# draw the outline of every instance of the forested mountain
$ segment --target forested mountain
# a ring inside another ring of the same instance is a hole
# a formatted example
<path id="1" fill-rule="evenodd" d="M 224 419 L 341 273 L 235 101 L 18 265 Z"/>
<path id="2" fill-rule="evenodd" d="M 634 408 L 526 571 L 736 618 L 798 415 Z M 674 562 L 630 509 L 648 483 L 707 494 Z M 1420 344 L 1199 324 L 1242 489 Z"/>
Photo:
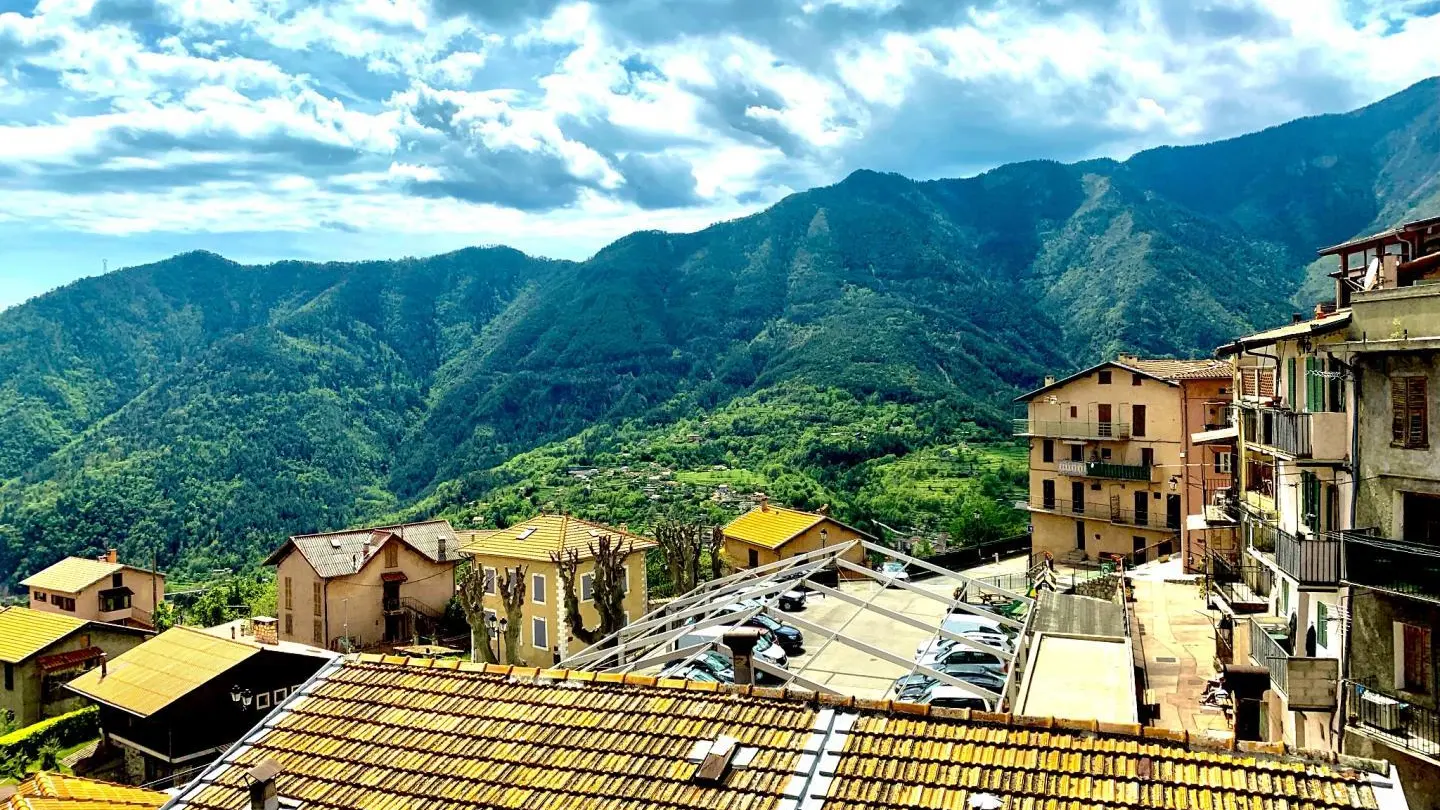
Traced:
<path id="1" fill-rule="evenodd" d="M 1304 286 L 1315 250 L 1409 215 L 1440 212 L 1440 83 L 1431 80 L 1355 113 L 1307 119 L 1221 143 L 1146 151 L 1126 161 L 1010 164 L 974 178 L 925 182 L 862 171 L 831 187 L 796 194 L 761 213 L 691 234 L 635 233 L 581 263 L 539 260 L 500 247 L 394 262 L 244 266 L 199 252 L 78 282 L 0 314 L 0 575 L 17 579 L 63 554 L 118 545 L 125 554 L 183 567 L 245 564 L 284 535 L 382 517 L 436 512 L 490 523 L 546 506 L 641 522 L 676 499 L 597 485 L 561 486 L 571 465 L 653 465 L 697 504 L 716 480 L 769 488 L 801 504 L 833 503 L 846 517 L 947 527 L 1005 488 L 1004 477 L 965 481 L 954 470 L 1004 472 L 984 440 L 1003 435 L 1010 398 L 1042 377 L 1123 350 L 1162 355 L 1204 355 L 1239 332 L 1280 322 L 1319 287 Z"/>

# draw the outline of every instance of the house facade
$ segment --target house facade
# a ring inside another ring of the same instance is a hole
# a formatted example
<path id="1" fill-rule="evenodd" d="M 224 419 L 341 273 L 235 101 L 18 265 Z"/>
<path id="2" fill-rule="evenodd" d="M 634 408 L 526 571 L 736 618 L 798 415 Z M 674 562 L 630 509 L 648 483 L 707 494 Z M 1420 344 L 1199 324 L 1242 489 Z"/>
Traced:
<path id="1" fill-rule="evenodd" d="M 23 580 L 20 584 L 28 589 L 30 609 L 72 616 L 84 620 L 120 624 L 153 629 L 153 612 L 164 598 L 165 576 L 160 572 L 118 563 L 116 549 L 111 549 L 99 559 L 68 557 Z"/>
<path id="2" fill-rule="evenodd" d="M 276 637 L 274 620 L 257 619 L 264 629 L 245 641 L 226 638 L 193 628 L 176 626 L 69 682 L 68 689 L 99 705 L 103 747 L 118 754 L 122 762 L 117 777 L 128 783 L 160 788 L 216 757 L 337 655 L 305 645 L 282 642 Z"/>
<path id="3" fill-rule="evenodd" d="M 762 495 L 757 506 L 723 527 L 724 541 L 723 554 L 728 566 L 738 569 L 754 568 L 827 547 L 854 541 L 877 542 L 875 537 L 822 513 L 808 512 L 773 505 Z M 844 554 L 844 558 L 857 565 L 864 565 L 866 557 L 864 550 L 858 544 Z"/>
<path id="4" fill-rule="evenodd" d="M 1064 561 L 1094 560 L 1119 555 L 1137 564 L 1185 550 L 1192 557 L 1185 516 L 1200 511 L 1200 505 L 1229 479 L 1230 461 L 1213 448 L 1193 441 L 1193 433 L 1223 429 L 1227 413 L 1223 401 L 1233 376 L 1228 363 L 1214 360 L 1149 360 L 1123 355 L 1060 380 L 1048 377 L 1044 386 L 1017 399 L 1027 405 L 1027 418 L 1016 421 L 1016 435 L 1028 438 L 1032 553 Z"/>
<path id="5" fill-rule="evenodd" d="M 265 561 L 276 568 L 277 608 L 281 640 L 341 651 L 363 649 L 385 644 L 411 643 L 416 636 L 432 634 L 455 591 L 455 566 L 460 557 L 455 533 L 448 522 L 442 520 L 291 537 Z"/>
<path id="6" fill-rule="evenodd" d="M 0 687 L 0 715 L 11 717 L 17 725 L 24 726 L 83 707 L 84 701 L 64 687 L 70 680 L 100 665 L 102 657 L 114 658 L 138 645 L 151 635 L 149 631 L 124 625 L 86 621 L 65 615 L 16 607 L 0 608 L 0 665 L 3 669 L 3 682 Z"/>
<path id="7" fill-rule="evenodd" d="M 461 532 L 462 550 L 473 566 L 479 566 L 486 581 L 485 610 L 498 620 L 507 615 L 497 588 L 503 572 L 523 569 L 525 584 L 519 643 L 521 651 L 516 661 L 509 661 L 502 641 L 494 636 L 489 641 L 505 664 L 548 667 L 587 646 L 573 637 L 566 615 L 558 569 L 550 555 L 574 551 L 578 558 L 576 574 L 581 617 L 586 628 L 598 628 L 600 617 L 594 604 L 593 583 L 595 563 L 592 548 L 603 535 L 625 543 L 628 551 L 624 561 L 626 587 L 623 602 L 626 621 L 643 616 L 647 608 L 646 552 L 657 545 L 653 541 L 621 529 L 562 515 L 542 515 L 504 529 Z"/>

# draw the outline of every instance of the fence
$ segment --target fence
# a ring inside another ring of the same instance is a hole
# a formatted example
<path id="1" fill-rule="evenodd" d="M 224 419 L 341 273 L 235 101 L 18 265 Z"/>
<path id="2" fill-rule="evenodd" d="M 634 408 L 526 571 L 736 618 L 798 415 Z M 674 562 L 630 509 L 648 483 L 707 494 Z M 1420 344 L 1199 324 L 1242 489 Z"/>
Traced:
<path id="1" fill-rule="evenodd" d="M 1071 515 L 1103 520 L 1119 524 L 1154 529 L 1180 529 L 1178 520 L 1172 520 L 1163 507 L 1155 510 L 1137 510 L 1126 508 L 1108 502 L 1073 501 L 1057 498 L 1046 498 L 1041 496 L 1031 498 L 1029 504 L 1031 509 L 1065 515 Z"/>
<path id="2" fill-rule="evenodd" d="M 1348 725 L 1380 739 L 1392 746 L 1434 758 L 1440 755 L 1440 713 L 1405 701 L 1380 690 L 1375 690 L 1356 682 L 1346 681 L 1345 685 L 1350 693 L 1347 700 L 1346 721 Z"/>

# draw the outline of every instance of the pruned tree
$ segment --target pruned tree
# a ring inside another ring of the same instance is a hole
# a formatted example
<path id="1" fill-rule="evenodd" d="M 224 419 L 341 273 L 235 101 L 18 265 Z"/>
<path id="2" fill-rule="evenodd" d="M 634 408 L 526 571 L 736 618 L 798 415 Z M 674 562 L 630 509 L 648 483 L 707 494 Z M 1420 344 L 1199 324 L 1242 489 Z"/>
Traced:
<path id="1" fill-rule="evenodd" d="M 722 526 L 713 526 L 710 531 L 707 546 L 710 563 L 710 579 L 719 579 L 723 573 L 722 567 L 723 561 L 724 533 Z"/>
<path id="2" fill-rule="evenodd" d="M 664 557 L 674 595 L 686 593 L 695 588 L 699 581 L 702 548 L 705 544 L 706 534 L 703 524 L 672 520 L 662 522 L 655 527 L 654 537 Z"/>
<path id="3" fill-rule="evenodd" d="M 512 665 L 520 661 L 520 635 L 523 616 L 522 611 L 526 592 L 525 577 L 526 569 L 523 565 L 504 569 L 497 582 L 497 586 L 506 618 L 506 625 L 503 635 L 506 653 L 506 661 Z"/>
<path id="4" fill-rule="evenodd" d="M 463 567 L 459 577 L 457 599 L 470 628 L 472 656 L 470 660 L 486 663 L 498 663 L 496 652 L 490 641 L 490 629 L 487 624 L 484 598 L 487 594 L 484 569 L 476 562 L 473 561 Z"/>
<path id="5" fill-rule="evenodd" d="M 580 558 L 578 551 L 572 548 L 559 552 L 551 552 L 550 557 L 557 567 L 567 624 L 571 637 L 588 646 L 618 631 L 625 623 L 623 601 L 625 594 L 625 560 L 633 549 L 633 542 L 605 534 L 598 537 L 588 548 L 594 561 L 592 588 L 592 597 L 599 616 L 599 623 L 594 629 L 586 628 L 580 612 L 580 600 L 577 591 L 577 574 Z"/>

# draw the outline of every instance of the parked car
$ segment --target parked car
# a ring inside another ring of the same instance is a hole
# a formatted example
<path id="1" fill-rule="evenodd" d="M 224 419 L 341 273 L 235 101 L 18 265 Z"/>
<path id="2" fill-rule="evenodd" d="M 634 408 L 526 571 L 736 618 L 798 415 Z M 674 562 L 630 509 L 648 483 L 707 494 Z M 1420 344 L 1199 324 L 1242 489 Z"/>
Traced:
<path id="1" fill-rule="evenodd" d="M 662 671 L 659 677 L 666 678 L 674 678 L 695 681 L 717 683 L 733 683 L 733 671 L 729 680 L 725 680 L 707 668 L 702 666 L 691 664 L 679 664 Z"/>
<path id="2" fill-rule="evenodd" d="M 919 664 L 934 667 L 938 665 L 958 665 L 970 667 L 972 671 L 986 671 L 1001 675 L 1008 671 L 1008 662 L 996 655 L 957 644 L 951 647 L 938 650 L 933 656 L 920 659 Z"/>
<path id="3" fill-rule="evenodd" d="M 788 656 L 772 635 L 767 630 L 758 637 L 754 652 L 756 656 L 775 666 L 784 667 L 788 664 Z M 723 643 L 723 636 L 730 628 L 723 626 L 709 627 L 689 631 L 678 638 L 675 643 L 676 650 L 691 646 L 709 643 Z"/>
<path id="4" fill-rule="evenodd" d="M 880 573 L 889 579 L 885 586 L 888 587 L 895 582 L 904 582 L 908 583 L 910 578 L 905 569 L 905 564 L 899 561 L 887 561 L 882 564 Z"/>
<path id="5" fill-rule="evenodd" d="M 913 702 L 925 702 L 921 700 L 935 687 L 943 682 L 924 673 L 913 673 L 897 679 L 894 689 L 897 699 Z M 984 671 L 974 671 L 962 665 L 954 666 L 940 665 L 933 668 L 948 675 L 992 692 L 999 693 L 1004 689 L 1005 679 L 993 673 Z"/>
<path id="6" fill-rule="evenodd" d="M 733 661 L 725 654 L 717 649 L 710 649 L 689 660 L 691 665 L 707 669 L 724 683 L 734 683 Z M 784 679 L 757 667 L 754 674 L 757 683 L 765 684 L 770 683 L 778 684 L 783 683 Z"/>
<path id="7" fill-rule="evenodd" d="M 802 632 L 791 626 L 778 621 L 762 613 L 757 613 L 742 622 L 744 626 L 754 627 L 771 633 L 788 654 L 796 654 L 804 649 L 804 637 Z M 726 606 L 722 611 L 733 614 L 741 614 L 756 607 L 759 603 L 752 600 L 746 602 L 739 602 Z"/>
<path id="8" fill-rule="evenodd" d="M 797 589 L 792 589 L 776 593 L 772 593 L 764 597 L 752 596 L 756 591 L 761 589 L 757 587 L 743 590 L 739 593 L 747 599 L 745 600 L 775 598 L 780 609 L 787 612 L 796 612 L 805 609 L 808 591 Z"/>
<path id="9" fill-rule="evenodd" d="M 1014 646 L 1013 640 L 998 621 L 984 617 L 966 613 L 949 613 L 942 619 L 941 629 L 959 635 L 970 637 L 975 634 L 978 641 L 1007 650 L 1013 650 Z M 938 636 L 919 645 L 916 651 L 916 660 L 931 654 L 939 647 L 954 643 L 953 641 Z M 1005 645 L 996 644 L 984 637 L 1000 637 L 1006 639 Z"/>
<path id="10" fill-rule="evenodd" d="M 989 712 L 994 710 L 993 704 L 987 699 L 968 693 L 961 689 L 950 685 L 938 683 L 927 693 L 926 698 L 918 702 L 926 703 L 933 707 L 944 708 L 964 708 Z"/>

